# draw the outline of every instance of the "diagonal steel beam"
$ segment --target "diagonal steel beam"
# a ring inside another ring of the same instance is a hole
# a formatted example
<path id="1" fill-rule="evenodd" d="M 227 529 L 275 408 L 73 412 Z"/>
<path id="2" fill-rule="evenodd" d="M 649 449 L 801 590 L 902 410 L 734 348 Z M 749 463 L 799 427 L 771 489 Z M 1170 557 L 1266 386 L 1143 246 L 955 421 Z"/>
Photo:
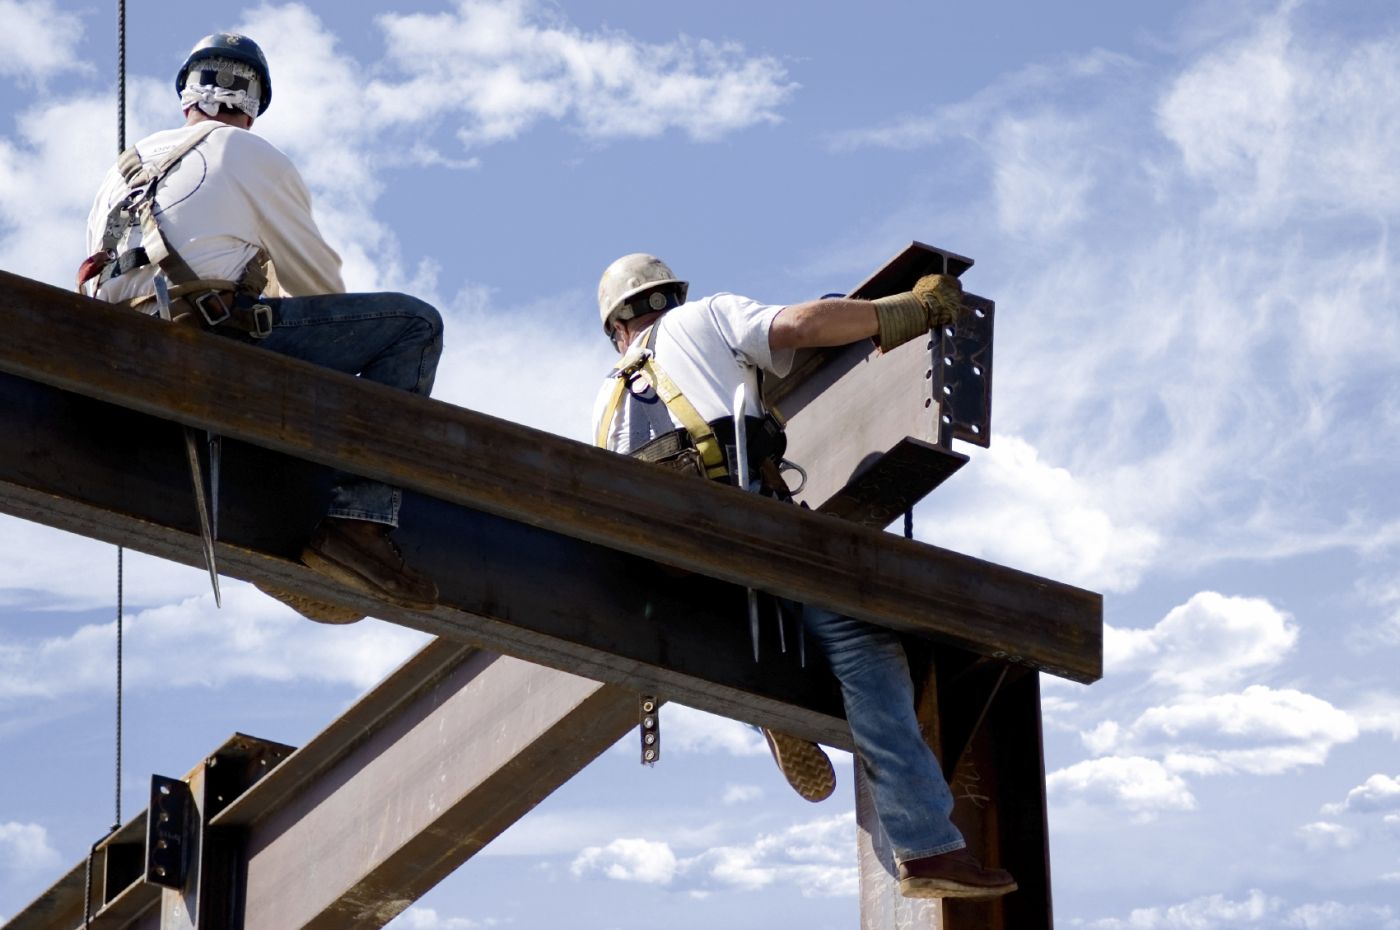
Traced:
<path id="1" fill-rule="evenodd" d="M 323 731 L 264 775 L 243 773 L 219 783 L 217 807 L 199 835 L 207 876 L 182 888 L 164 890 L 142 881 L 140 869 L 110 867 L 140 857 L 147 815 L 144 811 L 98 849 L 92 927 L 104 930 L 199 928 L 203 930 L 334 928 L 369 930 L 382 926 L 623 736 L 637 721 L 637 696 L 633 692 L 439 639 L 426 646 Z M 82 925 L 83 862 L 3 926 L 5 930 L 71 930 Z M 286 748 L 237 735 L 185 776 L 196 790 L 239 759 L 282 759 Z M 223 869 L 208 871 L 209 849 L 218 849 Z"/>

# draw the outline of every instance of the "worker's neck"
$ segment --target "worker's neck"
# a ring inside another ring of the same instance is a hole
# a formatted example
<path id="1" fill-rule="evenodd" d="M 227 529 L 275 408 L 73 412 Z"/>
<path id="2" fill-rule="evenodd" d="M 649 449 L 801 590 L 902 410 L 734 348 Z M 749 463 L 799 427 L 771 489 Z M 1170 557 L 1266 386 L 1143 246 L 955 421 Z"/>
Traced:
<path id="1" fill-rule="evenodd" d="M 229 112 L 221 109 L 216 115 L 210 116 L 196 106 L 192 106 L 186 113 L 186 126 L 191 126 L 201 122 L 212 121 L 244 129 L 250 129 L 254 120 L 246 114 Z"/>

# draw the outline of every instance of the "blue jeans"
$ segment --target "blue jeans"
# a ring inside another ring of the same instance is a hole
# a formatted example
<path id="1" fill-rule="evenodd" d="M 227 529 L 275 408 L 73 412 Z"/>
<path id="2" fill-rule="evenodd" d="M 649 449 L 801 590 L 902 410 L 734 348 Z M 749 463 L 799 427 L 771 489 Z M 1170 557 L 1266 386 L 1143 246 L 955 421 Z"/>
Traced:
<path id="1" fill-rule="evenodd" d="M 954 799 L 935 756 L 922 737 L 914 704 L 914 692 L 907 657 L 899 638 L 893 631 L 816 607 L 801 606 L 804 627 L 823 648 L 842 689 L 845 710 L 856 747 L 856 757 L 872 793 L 875 808 L 899 862 L 948 852 L 965 847 L 965 839 L 949 819 Z"/>
<path id="2" fill-rule="evenodd" d="M 265 300 L 273 312 L 273 331 L 262 340 L 243 337 L 251 345 L 424 396 L 430 394 L 442 348 L 443 322 L 437 310 L 417 298 L 397 293 L 319 295 Z M 328 516 L 364 520 L 397 527 L 401 490 L 379 482 L 339 472 L 334 482 Z"/>

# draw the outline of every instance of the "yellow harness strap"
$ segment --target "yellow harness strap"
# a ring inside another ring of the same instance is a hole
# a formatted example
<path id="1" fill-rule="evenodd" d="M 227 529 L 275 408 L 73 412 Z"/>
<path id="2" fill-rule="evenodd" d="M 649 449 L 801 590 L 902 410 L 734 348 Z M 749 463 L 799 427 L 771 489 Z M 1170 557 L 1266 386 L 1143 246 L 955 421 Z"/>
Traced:
<path id="1" fill-rule="evenodd" d="M 655 360 L 651 345 L 655 337 L 657 327 L 654 323 L 640 341 L 637 349 L 631 350 L 624 356 L 616 371 L 616 382 L 598 427 L 594 443 L 601 448 L 607 448 L 607 441 L 622 397 L 631 379 L 640 371 L 646 375 L 669 412 L 687 432 L 700 455 L 708 478 L 723 478 L 729 473 L 723 449 L 713 430 L 676 384 Z"/>

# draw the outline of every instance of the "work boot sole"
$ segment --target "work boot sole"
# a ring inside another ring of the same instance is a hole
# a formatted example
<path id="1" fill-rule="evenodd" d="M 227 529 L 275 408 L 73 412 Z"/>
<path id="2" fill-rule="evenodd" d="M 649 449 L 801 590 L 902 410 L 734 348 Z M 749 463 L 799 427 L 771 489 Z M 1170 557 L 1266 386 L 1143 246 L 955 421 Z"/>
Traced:
<path id="1" fill-rule="evenodd" d="M 970 885 L 947 879 L 913 877 L 900 880 L 899 885 L 901 895 L 910 898 L 938 898 L 987 899 L 999 897 L 1016 890 L 1018 886 L 1014 881 L 1006 885 L 988 886 Z"/>
<path id="2" fill-rule="evenodd" d="M 430 610 L 436 606 L 437 601 L 408 598 L 380 587 L 353 568 L 331 559 L 311 547 L 306 547 L 301 554 L 301 561 L 309 567 L 354 589 L 386 601 L 397 606 L 417 610 Z"/>
<path id="3" fill-rule="evenodd" d="M 342 625 L 354 623 L 364 619 L 365 615 L 360 611 L 335 605 L 283 590 L 274 586 L 259 582 L 254 582 L 257 588 L 272 598 L 289 606 L 303 616 L 319 623 Z"/>
<path id="4" fill-rule="evenodd" d="M 829 759 L 820 747 L 809 741 L 764 728 L 763 733 L 776 764 L 792 788 L 803 798 L 811 802 L 819 802 L 831 796 L 835 788 L 835 774 Z"/>

